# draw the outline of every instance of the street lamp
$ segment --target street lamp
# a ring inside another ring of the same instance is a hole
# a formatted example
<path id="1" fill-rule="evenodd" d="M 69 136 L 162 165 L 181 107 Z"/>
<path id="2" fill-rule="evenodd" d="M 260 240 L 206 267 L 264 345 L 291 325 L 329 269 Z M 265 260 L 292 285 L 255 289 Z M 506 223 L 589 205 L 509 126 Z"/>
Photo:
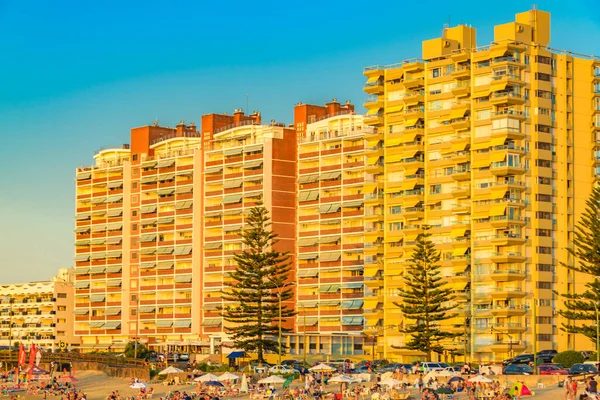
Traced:
<path id="1" fill-rule="evenodd" d="M 509 339 L 509 358 L 512 358 L 513 354 L 512 346 L 513 344 L 513 336 L 507 333 L 505 333 L 495 330 L 493 326 L 490 326 L 490 334 L 492 334 L 495 332 L 498 334 L 507 336 Z"/>
<path id="2" fill-rule="evenodd" d="M 375 349 L 376 339 L 379 333 L 381 333 L 389 329 L 395 328 L 398 325 L 391 325 L 386 327 L 385 327 L 376 331 L 371 335 L 372 337 L 372 362 L 376 361 L 375 360 Z"/>
<path id="3" fill-rule="evenodd" d="M 596 362 L 600 362 L 600 322 L 599 313 L 598 302 L 594 301 L 593 303 L 595 311 L 596 321 Z"/>

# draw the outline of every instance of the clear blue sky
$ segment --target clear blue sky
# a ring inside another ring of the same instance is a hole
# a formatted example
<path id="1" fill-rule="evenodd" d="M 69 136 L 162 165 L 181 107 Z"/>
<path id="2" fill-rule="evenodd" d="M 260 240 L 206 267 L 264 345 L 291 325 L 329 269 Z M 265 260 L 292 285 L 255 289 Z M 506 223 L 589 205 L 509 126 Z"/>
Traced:
<path id="1" fill-rule="evenodd" d="M 59 268 L 73 265 L 74 170 L 78 165 L 91 165 L 93 152 L 100 147 L 128 142 L 130 128 L 158 121 L 163 125 L 173 126 L 180 120 L 199 122 L 202 114 L 213 112 L 231 112 L 234 108 L 245 107 L 245 94 L 249 94 L 250 110 L 259 109 L 265 119 L 292 123 L 292 107 L 298 101 L 322 104 L 333 97 L 362 105 L 363 66 L 392 63 L 420 55 L 421 40 L 439 36 L 444 23 L 466 23 L 478 28 L 478 45 L 492 40 L 493 25 L 513 21 L 515 13 L 528 10 L 532 3 L 510 0 L 499 1 L 360 2 L 294 1 L 134 1 L 54 1 L 0 0 L 0 170 L 2 174 L 0 189 L 0 284 L 50 278 Z M 552 46 L 582 53 L 600 55 L 600 2 L 596 0 L 541 1 L 537 8 L 552 12 Z"/>

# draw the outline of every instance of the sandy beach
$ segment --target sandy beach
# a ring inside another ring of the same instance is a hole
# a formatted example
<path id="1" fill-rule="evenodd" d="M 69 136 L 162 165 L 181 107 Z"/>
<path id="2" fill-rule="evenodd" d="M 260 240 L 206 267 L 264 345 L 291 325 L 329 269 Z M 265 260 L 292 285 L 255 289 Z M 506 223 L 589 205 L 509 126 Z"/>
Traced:
<path id="1" fill-rule="evenodd" d="M 118 390 L 122 397 L 129 397 L 137 395 L 138 390 L 129 388 L 129 379 L 116 378 L 110 377 L 104 373 L 95 371 L 84 371 L 76 373 L 79 380 L 75 386 L 78 390 L 82 390 L 86 393 L 89 400 L 100 400 L 105 399 L 113 390 Z M 154 387 L 154 399 L 158 399 L 175 390 L 185 391 L 192 393 L 196 390 L 195 386 L 189 385 L 164 386 L 161 382 L 156 384 L 149 384 L 147 388 Z M 562 398 L 564 394 L 563 389 L 555 387 L 550 388 L 535 389 L 535 395 L 531 398 L 542 400 L 549 400 Z M 27 395 L 21 394 L 20 399 L 40 399 L 43 395 Z M 331 384 L 326 387 L 332 391 L 339 390 L 339 385 L 335 384 Z M 244 400 L 250 399 L 248 395 L 240 395 L 235 399 Z M 301 387 L 301 381 L 295 381 L 290 387 Z M 457 399 L 461 400 L 466 399 L 466 394 L 458 394 Z M 412 391 L 414 399 L 420 399 L 416 391 Z M 60 397 L 48 397 L 57 399 Z"/>

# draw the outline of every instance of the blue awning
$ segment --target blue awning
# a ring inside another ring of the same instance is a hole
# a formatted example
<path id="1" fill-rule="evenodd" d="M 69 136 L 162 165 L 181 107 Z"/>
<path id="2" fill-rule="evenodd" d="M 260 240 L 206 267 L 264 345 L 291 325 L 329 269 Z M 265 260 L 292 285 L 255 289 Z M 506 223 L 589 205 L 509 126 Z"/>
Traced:
<path id="1" fill-rule="evenodd" d="M 241 358 L 245 357 L 245 352 L 241 351 L 234 351 L 227 355 L 226 359 L 234 359 Z"/>

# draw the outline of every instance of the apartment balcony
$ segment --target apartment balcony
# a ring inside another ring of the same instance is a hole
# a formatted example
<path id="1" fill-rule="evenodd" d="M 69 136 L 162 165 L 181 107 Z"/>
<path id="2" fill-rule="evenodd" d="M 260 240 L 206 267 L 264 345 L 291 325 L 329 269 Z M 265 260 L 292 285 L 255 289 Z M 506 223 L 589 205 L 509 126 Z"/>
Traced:
<path id="1" fill-rule="evenodd" d="M 492 324 L 493 331 L 496 332 L 504 333 L 508 334 L 517 333 L 521 333 L 526 331 L 526 327 L 523 324 L 519 323 L 511 322 L 513 323 L 496 323 Z"/>
<path id="2" fill-rule="evenodd" d="M 424 216 L 424 209 L 421 205 L 421 207 L 408 207 L 403 209 L 401 214 L 405 219 L 406 220 L 415 220 L 422 219 Z"/>
<path id="3" fill-rule="evenodd" d="M 453 163 L 458 164 L 460 164 L 465 163 L 470 161 L 470 151 L 458 151 L 451 155 L 451 159 Z"/>
<path id="4" fill-rule="evenodd" d="M 510 299 L 521 298 L 525 297 L 527 294 L 523 289 L 519 288 L 494 288 L 490 293 L 491 297 L 494 299 L 506 300 Z"/>
<path id="5" fill-rule="evenodd" d="M 527 257 L 523 256 L 520 252 L 508 252 L 502 253 L 498 252 L 493 254 L 490 259 L 494 263 L 502 264 L 505 263 L 521 263 L 526 261 Z"/>
<path id="6" fill-rule="evenodd" d="M 451 121 L 451 125 L 456 131 L 460 131 L 469 129 L 470 125 L 470 119 L 466 117 L 461 118 L 454 119 Z"/>
<path id="7" fill-rule="evenodd" d="M 449 326 L 443 327 L 444 328 L 448 330 L 448 332 L 456 334 L 461 333 L 469 332 L 469 328 L 463 323 L 461 324 L 453 324 Z"/>
<path id="8" fill-rule="evenodd" d="M 471 87 L 468 81 L 458 83 L 456 83 L 452 86 L 451 91 L 454 96 L 458 98 L 466 97 L 470 94 L 471 90 Z"/>
<path id="9" fill-rule="evenodd" d="M 368 78 L 368 80 L 364 87 L 364 91 L 369 94 L 372 95 L 379 95 L 384 93 L 384 86 L 382 77 L 370 77 L 372 78 Z"/>
<path id="10" fill-rule="evenodd" d="M 508 340 L 504 341 L 497 341 L 493 343 L 489 347 L 490 351 L 497 353 L 510 353 L 508 352 L 518 353 L 522 352 L 526 350 L 526 345 L 521 341 L 511 341 Z"/>
<path id="11" fill-rule="evenodd" d="M 490 98 L 490 103 L 494 105 L 522 105 L 524 102 L 524 98 L 520 95 L 514 92 L 510 91 L 499 91 L 497 92 L 492 92 Z"/>
<path id="12" fill-rule="evenodd" d="M 365 165 L 364 170 L 369 173 L 374 175 L 378 174 L 382 174 L 384 169 L 384 163 L 381 161 L 377 161 L 376 163 L 370 164 Z"/>
<path id="13" fill-rule="evenodd" d="M 525 133 L 520 130 L 516 128 L 506 127 L 502 128 L 493 129 L 490 135 L 490 139 L 499 139 L 503 138 L 505 140 L 523 140 L 525 137 Z"/>
<path id="14" fill-rule="evenodd" d="M 513 305 L 511 306 L 496 306 L 491 309 L 490 312 L 493 316 L 498 317 L 502 317 L 521 316 L 525 315 L 529 309 L 524 305 Z"/>
<path id="15" fill-rule="evenodd" d="M 416 204 L 424 199 L 424 191 L 421 187 L 421 189 L 407 190 L 405 190 L 401 196 L 404 205 L 410 204 L 414 206 Z"/>
<path id="16" fill-rule="evenodd" d="M 379 127 L 384 125 L 384 121 L 383 114 L 381 113 L 371 114 L 367 113 L 364 117 L 364 122 L 366 125 L 375 126 Z"/>
<path id="17" fill-rule="evenodd" d="M 493 120 L 505 118 L 509 117 L 518 119 L 522 121 L 525 120 L 525 116 L 523 112 L 509 108 L 504 108 L 506 109 L 497 109 L 489 118 Z"/>
<path id="18" fill-rule="evenodd" d="M 422 91 L 417 91 L 408 93 L 407 92 L 403 98 L 403 101 L 406 107 L 414 106 L 424 102 L 424 91 L 420 90 Z"/>
<path id="19" fill-rule="evenodd" d="M 471 208 L 470 204 L 453 204 L 451 210 L 453 215 L 461 215 L 470 213 Z"/>
<path id="20" fill-rule="evenodd" d="M 455 283 L 467 283 L 470 281 L 471 273 L 468 271 L 464 271 L 462 272 L 458 272 L 444 277 L 448 282 Z"/>
<path id="21" fill-rule="evenodd" d="M 416 88 L 424 86 L 424 77 L 415 77 L 413 78 L 409 78 L 404 80 L 402 83 L 406 89 L 416 89 Z"/>
<path id="22" fill-rule="evenodd" d="M 469 180 L 470 178 L 470 168 L 456 168 L 452 174 L 451 177 L 456 181 L 462 181 Z"/>
<path id="23" fill-rule="evenodd" d="M 520 165 L 515 165 L 504 161 L 502 162 L 493 162 L 490 166 L 490 170 L 494 176 L 518 175 L 521 175 L 525 173 L 525 168 Z"/>
<path id="24" fill-rule="evenodd" d="M 457 301 L 470 301 L 471 293 L 472 292 L 468 289 L 463 289 L 465 290 L 457 290 L 453 291 L 454 299 Z"/>
<path id="25" fill-rule="evenodd" d="M 471 256 L 467 254 L 463 255 L 458 255 L 452 256 L 451 260 L 453 265 L 457 267 L 465 267 L 469 265 L 470 265 L 471 260 Z"/>
<path id="26" fill-rule="evenodd" d="M 404 61 L 402 67 L 405 72 L 419 72 L 424 70 L 424 64 L 423 60 L 417 58 L 413 58 Z"/>
<path id="27" fill-rule="evenodd" d="M 524 270 L 518 269 L 499 269 L 491 271 L 491 279 L 497 282 L 508 282 L 524 280 L 525 278 L 525 274 Z"/>
<path id="28" fill-rule="evenodd" d="M 493 227 L 498 229 L 507 228 L 511 225 L 517 225 L 524 226 L 525 222 L 523 218 L 513 216 L 501 215 L 499 216 L 492 216 L 490 219 L 490 223 Z"/>
<path id="29" fill-rule="evenodd" d="M 369 96 L 364 102 L 364 107 L 367 109 L 374 109 L 383 108 L 384 106 L 384 98 L 381 96 Z"/>
<path id="30" fill-rule="evenodd" d="M 516 85 L 520 86 L 525 83 L 519 75 L 507 74 L 501 75 L 493 76 L 491 82 L 491 87 L 495 86 L 505 88 L 510 85 Z"/>
<path id="31" fill-rule="evenodd" d="M 454 69 L 451 74 L 454 78 L 459 79 L 469 79 L 471 74 L 471 70 L 469 66 L 465 66 Z"/>
<path id="32" fill-rule="evenodd" d="M 493 245 L 498 246 L 507 246 L 522 245 L 526 243 L 526 239 L 519 235 L 508 233 L 510 234 L 495 235 L 490 238 Z"/>
<path id="33" fill-rule="evenodd" d="M 504 161 L 509 153 L 514 154 L 524 155 L 525 151 L 524 147 L 519 146 L 509 145 L 504 145 L 500 146 L 495 146 L 490 149 L 489 157 L 492 162 L 497 161 Z"/>
<path id="34" fill-rule="evenodd" d="M 470 196 L 470 187 L 469 185 L 466 185 L 462 186 L 457 186 L 453 188 L 452 187 L 451 193 L 453 197 L 457 199 L 462 198 L 466 198 Z"/>

